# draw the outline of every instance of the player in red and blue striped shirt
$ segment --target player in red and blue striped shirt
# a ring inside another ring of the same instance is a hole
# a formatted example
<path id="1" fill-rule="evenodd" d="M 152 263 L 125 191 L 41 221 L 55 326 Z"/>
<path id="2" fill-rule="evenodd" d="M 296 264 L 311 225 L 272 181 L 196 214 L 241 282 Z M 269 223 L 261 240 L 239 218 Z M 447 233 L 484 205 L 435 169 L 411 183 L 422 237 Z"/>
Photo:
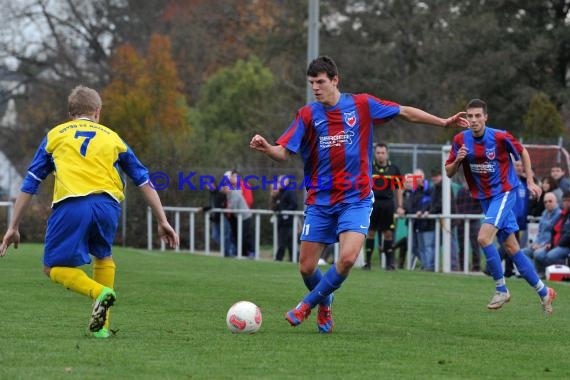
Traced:
<path id="1" fill-rule="evenodd" d="M 488 117 L 486 103 L 479 99 L 472 99 L 467 106 L 467 118 L 470 123 L 470 129 L 462 132 L 454 137 L 452 148 L 446 163 L 446 174 L 451 178 L 461 166 L 473 198 L 480 200 L 485 216 L 478 235 L 478 241 L 485 253 L 488 269 L 496 283 L 496 292 L 487 306 L 490 309 L 497 309 L 510 300 L 510 294 L 505 283 L 500 256 L 494 243 L 495 235 L 503 245 L 522 276 L 537 292 L 540 297 L 543 309 L 548 314 L 552 313 L 552 301 L 557 297 L 554 289 L 546 287 L 538 276 L 534 267 L 528 258 L 521 250 L 515 234 L 519 229 L 513 209 L 517 196 L 517 188 L 521 185 L 512 160 L 521 160 L 525 171 L 528 190 L 539 198 L 542 189 L 534 183 L 529 153 L 510 133 L 492 128 L 486 125 Z"/>
<path id="2" fill-rule="evenodd" d="M 296 326 L 309 316 L 312 308 L 319 304 L 317 322 L 319 332 L 332 333 L 333 323 L 331 311 L 332 292 L 341 286 L 357 258 L 368 231 L 373 199 L 371 177 L 372 171 L 373 125 L 384 123 L 397 116 L 411 122 L 443 127 L 468 126 L 467 120 L 461 117 L 465 113 L 460 113 L 447 119 L 440 118 L 418 109 L 383 100 L 368 94 L 357 94 L 341 93 L 338 88 L 339 79 L 337 66 L 331 58 L 323 56 L 311 61 L 307 71 L 308 80 L 317 101 L 302 107 L 286 131 L 277 141 L 277 145 L 271 145 L 261 135 L 254 135 L 249 147 L 264 153 L 275 160 L 284 161 L 292 154 L 300 154 L 304 164 L 305 183 L 308 192 L 300 253 L 300 271 L 309 292 L 297 307 L 287 313 L 286 318 L 292 326 Z M 340 241 L 340 258 L 323 276 L 317 266 L 320 255 L 326 245 Z"/>

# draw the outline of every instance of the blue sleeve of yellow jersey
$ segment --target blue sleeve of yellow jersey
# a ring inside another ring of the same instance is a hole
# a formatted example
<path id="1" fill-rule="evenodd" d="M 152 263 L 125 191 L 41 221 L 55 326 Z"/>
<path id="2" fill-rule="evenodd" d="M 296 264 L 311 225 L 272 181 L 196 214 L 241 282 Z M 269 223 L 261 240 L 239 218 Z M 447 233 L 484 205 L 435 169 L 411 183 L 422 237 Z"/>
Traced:
<path id="1" fill-rule="evenodd" d="M 45 137 L 40 144 L 38 148 L 21 187 L 21 191 L 26 193 L 35 194 L 37 193 L 40 183 L 51 173 L 55 170 L 55 168 L 52 156 L 46 151 L 47 137 Z"/>
<path id="2" fill-rule="evenodd" d="M 148 169 L 141 163 L 132 150 L 126 143 L 127 151 L 119 154 L 118 163 L 121 168 L 134 183 L 137 186 L 143 185 L 145 183 L 149 181 L 149 176 Z"/>

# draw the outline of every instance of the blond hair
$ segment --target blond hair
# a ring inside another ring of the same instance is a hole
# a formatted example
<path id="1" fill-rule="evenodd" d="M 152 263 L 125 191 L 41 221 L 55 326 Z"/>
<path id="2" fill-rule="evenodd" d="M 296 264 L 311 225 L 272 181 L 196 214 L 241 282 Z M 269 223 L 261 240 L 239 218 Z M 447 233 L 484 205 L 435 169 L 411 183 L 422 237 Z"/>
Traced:
<path id="1" fill-rule="evenodd" d="M 68 98 L 68 109 L 70 117 L 75 117 L 92 114 L 102 108 L 102 102 L 98 92 L 85 86 L 79 85 L 72 90 Z"/>

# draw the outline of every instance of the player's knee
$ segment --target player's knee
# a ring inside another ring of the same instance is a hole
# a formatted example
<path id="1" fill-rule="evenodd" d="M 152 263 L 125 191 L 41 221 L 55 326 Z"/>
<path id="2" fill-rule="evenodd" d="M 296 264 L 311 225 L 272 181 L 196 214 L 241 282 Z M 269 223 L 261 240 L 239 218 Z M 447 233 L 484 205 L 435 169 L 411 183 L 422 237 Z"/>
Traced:
<path id="1" fill-rule="evenodd" d="M 43 270 L 44 274 L 48 276 L 49 277 L 50 277 L 51 267 L 45 266 L 44 266 Z"/>
<path id="2" fill-rule="evenodd" d="M 504 242 L 504 247 L 505 249 L 509 255 L 513 255 L 520 251 L 520 247 L 517 241 L 510 241 L 508 240 Z"/>
<path id="3" fill-rule="evenodd" d="M 302 277 L 307 277 L 312 275 L 315 271 L 316 266 L 312 266 L 307 264 L 304 265 L 302 263 L 299 267 L 299 270 Z"/>
<path id="4" fill-rule="evenodd" d="M 303 259 L 302 258 L 299 264 L 299 268 L 300 274 L 304 277 L 309 276 L 313 274 L 317 266 L 317 263 L 314 263 L 313 260 Z"/>
<path id="5" fill-rule="evenodd" d="M 348 272 L 354 265 L 356 260 L 357 259 L 349 256 L 344 256 L 346 257 L 340 257 L 338 261 L 337 265 L 341 270 L 341 272 Z"/>
<path id="6" fill-rule="evenodd" d="M 481 247 L 485 247 L 492 243 L 492 239 L 491 239 L 487 236 L 484 234 L 479 234 L 477 238 L 478 243 Z"/>

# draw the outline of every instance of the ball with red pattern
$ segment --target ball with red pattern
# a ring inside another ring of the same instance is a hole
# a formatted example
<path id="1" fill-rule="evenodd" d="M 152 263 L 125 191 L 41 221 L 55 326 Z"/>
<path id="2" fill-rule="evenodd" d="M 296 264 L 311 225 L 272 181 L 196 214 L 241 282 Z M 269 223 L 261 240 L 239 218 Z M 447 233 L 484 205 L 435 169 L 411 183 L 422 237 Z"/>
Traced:
<path id="1" fill-rule="evenodd" d="M 252 302 L 246 301 L 239 301 L 231 306 L 227 313 L 226 320 L 227 325 L 230 331 L 234 333 L 247 333 L 252 334 L 257 332 L 261 326 L 262 322 L 262 317 L 260 308 Z"/>

